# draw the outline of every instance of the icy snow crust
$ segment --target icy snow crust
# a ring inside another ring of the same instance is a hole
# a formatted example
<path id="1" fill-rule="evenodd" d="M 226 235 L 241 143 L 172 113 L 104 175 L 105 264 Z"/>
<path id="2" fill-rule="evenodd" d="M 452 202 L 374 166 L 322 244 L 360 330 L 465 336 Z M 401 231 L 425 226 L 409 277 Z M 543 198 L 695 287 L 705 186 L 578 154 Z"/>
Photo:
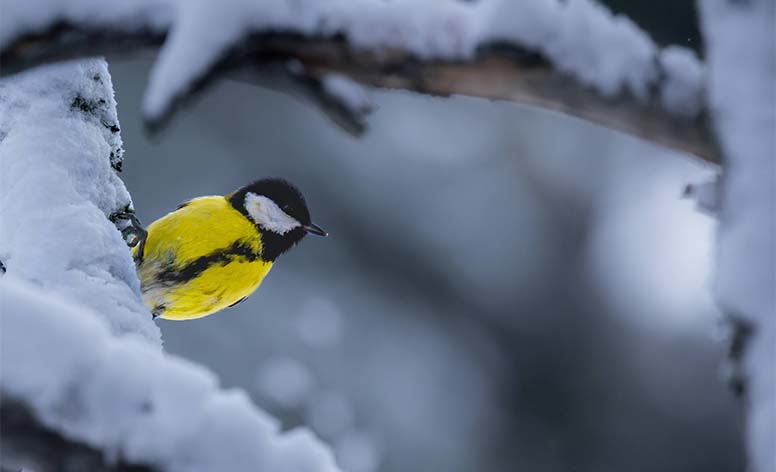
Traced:
<path id="1" fill-rule="evenodd" d="M 131 205 L 130 195 L 110 164 L 123 153 L 110 74 L 104 60 L 89 60 L 81 62 L 50 66 L 0 81 L 0 236 L 0 257 L 9 274 L 34 283 L 45 293 L 76 301 L 101 316 L 114 334 L 134 333 L 160 346 L 160 333 L 140 299 L 139 286 L 132 259 L 120 234 L 108 219 L 110 214 Z"/>
<path id="2" fill-rule="evenodd" d="M 121 155 L 121 144 L 110 76 L 104 60 L 90 60 L 40 68 L 0 82 L 0 257 L 8 271 L 0 276 L 0 355 L 2 361 L 1 394 L 22 401 L 45 424 L 64 435 L 131 462 L 155 465 L 166 472 L 230 471 L 327 472 L 337 470 L 329 450 L 304 429 L 281 434 L 277 422 L 253 406 L 244 391 L 221 391 L 212 372 L 189 362 L 162 353 L 160 333 L 139 297 L 139 285 L 128 247 L 107 216 L 132 204 L 129 195 L 111 165 L 111 156 Z"/>
<path id="3" fill-rule="evenodd" d="M 240 390 L 222 391 L 211 372 L 188 361 L 163 354 L 160 350 L 137 338 L 113 336 L 99 318 L 77 306 L 42 291 L 40 287 L 7 275 L 0 284 L 0 308 L 2 319 L 0 351 L 3 361 L 2 394 L 22 399 L 45 424 L 70 438 L 84 442 L 106 452 L 109 457 L 121 457 L 130 462 L 154 465 L 166 472 L 258 472 L 337 472 L 332 453 L 304 428 L 281 434 L 276 421 L 254 407 L 246 393 Z"/>
<path id="4" fill-rule="evenodd" d="M 724 0 L 709 0 L 700 3 L 709 61 L 709 80 L 711 105 L 727 164 L 723 185 L 716 288 L 718 300 L 729 313 L 749 319 L 755 327 L 755 332 L 745 353 L 745 366 L 748 377 L 748 393 L 751 405 L 747 420 L 749 456 L 753 472 L 773 472 L 776 468 L 776 47 L 774 28 L 776 24 L 776 2 L 769 0 L 754 0 L 747 2 L 732 2 Z"/>
<path id="5" fill-rule="evenodd" d="M 285 32 L 328 37 L 342 33 L 354 47 L 365 49 L 401 48 L 425 59 L 471 59 L 480 45 L 500 41 L 511 42 L 541 52 L 560 69 L 606 95 L 614 95 L 626 91 L 645 99 L 651 87 L 665 79 L 672 89 L 663 99 L 670 111 L 679 110 L 692 116 L 702 109 L 691 98 L 701 96 L 703 85 L 702 67 L 692 52 L 669 52 L 664 58 L 654 42 L 631 21 L 590 0 L 482 0 L 475 2 L 428 0 L 226 0 L 218 2 L 203 0 L 141 0 L 114 2 L 95 0 L 43 0 L 25 1 L 3 0 L 3 16 L 0 20 L 0 50 L 20 34 L 42 30 L 61 20 L 90 27 L 112 28 L 127 31 L 148 29 L 154 32 L 170 32 L 152 74 L 144 105 L 145 116 L 154 121 L 165 114 L 176 97 L 183 95 L 197 79 L 203 76 L 223 54 L 252 32 Z M 679 103 L 674 107 L 673 98 L 678 97 Z"/>

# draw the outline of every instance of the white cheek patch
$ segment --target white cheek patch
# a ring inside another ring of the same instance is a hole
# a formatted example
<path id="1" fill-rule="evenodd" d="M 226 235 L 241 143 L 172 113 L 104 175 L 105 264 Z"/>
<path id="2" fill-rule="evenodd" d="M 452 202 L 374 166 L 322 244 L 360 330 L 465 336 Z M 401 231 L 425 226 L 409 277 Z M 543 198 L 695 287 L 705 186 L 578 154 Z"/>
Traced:
<path id="1" fill-rule="evenodd" d="M 249 192 L 246 196 L 245 201 L 245 207 L 249 214 L 256 224 L 260 225 L 263 229 L 277 233 L 282 235 L 302 225 L 299 222 L 279 208 L 275 202 L 266 197 Z"/>

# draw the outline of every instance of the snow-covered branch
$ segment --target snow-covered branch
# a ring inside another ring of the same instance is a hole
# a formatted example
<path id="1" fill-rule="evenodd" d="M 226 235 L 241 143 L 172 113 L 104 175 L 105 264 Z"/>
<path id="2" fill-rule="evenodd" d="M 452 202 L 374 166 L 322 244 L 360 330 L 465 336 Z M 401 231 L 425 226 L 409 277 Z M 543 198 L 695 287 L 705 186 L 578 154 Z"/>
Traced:
<path id="1" fill-rule="evenodd" d="M 774 37 L 776 25 L 776 3 L 772 0 L 753 0 L 746 2 L 723 0 L 700 1 L 705 39 L 708 49 L 711 105 L 726 163 L 722 184 L 716 290 L 720 305 L 738 320 L 746 333 L 739 349 L 742 360 L 741 372 L 748 402 L 747 427 L 750 470 L 758 472 L 776 471 L 776 111 L 776 55 Z"/>
<path id="2" fill-rule="evenodd" d="M 66 438 L 70 446 L 100 451 L 106 462 L 139 464 L 166 471 L 222 471 L 333 472 L 337 470 L 330 451 L 304 428 L 281 434 L 278 422 L 254 406 L 245 392 L 223 390 L 210 370 L 162 352 L 159 330 L 139 298 L 139 284 L 128 247 L 109 217 L 116 212 L 131 209 L 131 199 L 117 173 L 123 153 L 110 75 L 104 60 L 85 61 L 43 67 L 0 81 L 0 258 L 6 271 L 0 275 L 0 392 L 4 406 L 15 405 L 31 413 L 38 427 L 50 431 L 49 439 Z M 4 459 L 25 457 L 24 451 L 9 451 L 8 447 L 31 445 L 20 437 L 26 430 L 3 424 Z M 14 464 L 30 470 L 38 470 L 35 464 Z"/>
<path id="3" fill-rule="evenodd" d="M 405 89 L 435 95 L 462 94 L 531 105 L 556 110 L 635 135 L 719 163 L 719 154 L 710 129 L 704 98 L 704 68 L 691 51 L 675 47 L 661 49 L 632 22 L 589 0 L 564 2 L 491 0 L 475 2 L 441 2 L 437 0 L 380 2 L 362 1 L 267 1 L 193 2 L 173 0 L 149 0 L 117 3 L 82 0 L 64 5 L 54 1 L 22 2 L 5 0 L 0 27 L 0 49 L 4 75 L 44 62 L 93 54 L 125 54 L 147 49 L 161 49 L 144 104 L 146 121 L 152 129 L 166 122 L 177 106 L 221 76 L 227 76 L 276 87 L 280 76 L 293 86 L 293 92 L 312 99 L 321 109 L 351 132 L 363 131 L 367 107 L 353 105 L 325 87 L 328 74 L 336 73 L 370 86 Z"/>

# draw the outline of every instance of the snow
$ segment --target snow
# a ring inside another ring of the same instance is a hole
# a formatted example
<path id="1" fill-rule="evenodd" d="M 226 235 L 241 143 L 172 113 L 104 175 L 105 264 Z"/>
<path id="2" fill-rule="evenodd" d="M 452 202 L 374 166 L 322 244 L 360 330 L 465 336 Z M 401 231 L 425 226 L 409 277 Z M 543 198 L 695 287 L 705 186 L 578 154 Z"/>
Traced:
<path id="1" fill-rule="evenodd" d="M 657 79 L 658 71 L 654 59 L 657 49 L 653 41 L 628 18 L 620 15 L 615 15 L 604 6 L 589 0 L 570 0 L 566 2 L 539 0 L 530 0 L 517 3 L 507 0 L 494 3 L 490 24 L 485 29 L 485 39 L 512 41 L 543 52 L 559 69 L 572 75 L 608 96 L 616 95 L 627 89 L 639 98 L 646 98 L 651 84 Z"/>
<path id="2" fill-rule="evenodd" d="M 628 90 L 640 98 L 646 98 L 650 87 L 662 73 L 656 60 L 657 47 L 648 36 L 626 17 L 615 15 L 599 4 L 588 0 L 571 0 L 564 2 L 549 0 L 530 0 L 517 4 L 510 0 L 495 0 L 475 2 L 441 2 L 437 0 L 400 0 L 389 2 L 304 0 L 291 4 L 280 0 L 261 2 L 235 0 L 229 8 L 209 3 L 184 8 L 172 38 L 164 47 L 152 76 L 145 102 L 146 113 L 152 119 L 165 113 L 173 99 L 189 88 L 193 78 L 200 77 L 230 46 L 239 42 L 246 31 L 287 31 L 309 35 L 331 36 L 342 32 L 356 49 L 404 49 L 423 59 L 471 60 L 479 45 L 505 40 L 536 49 L 545 54 L 559 68 L 609 96 Z M 347 88 L 346 103 L 364 104 L 365 100 L 350 87 L 344 87 L 341 80 L 325 86 L 340 91 Z M 674 82 L 672 95 L 687 96 L 699 95 L 696 83 Z M 209 28 L 214 14 L 233 27 Z M 663 72 L 671 76 L 674 69 Z"/>
<path id="3" fill-rule="evenodd" d="M 679 115 L 694 117 L 703 107 L 704 99 L 705 67 L 699 60 L 695 52 L 686 48 L 674 46 L 670 46 L 660 51 L 659 60 L 665 74 L 665 82 L 661 90 L 661 104 L 668 110 Z"/>
<path id="4" fill-rule="evenodd" d="M 367 113 L 372 110 L 374 106 L 369 97 L 365 89 L 360 85 L 344 75 L 335 73 L 325 74 L 322 80 L 323 89 L 326 94 L 336 99 L 338 103 L 342 103 L 347 109 L 356 114 L 360 114 Z"/>
<path id="5" fill-rule="evenodd" d="M 120 233 L 108 219 L 110 214 L 132 205 L 131 198 L 114 169 L 123 153 L 119 130 L 110 75 L 104 60 L 89 60 L 81 62 L 49 66 L 0 81 L 0 186 L 0 255 L 8 274 L 34 283 L 47 293 L 73 300 L 101 315 L 108 323 L 113 333 L 139 335 L 156 344 L 161 345 L 160 333 L 140 299 L 138 282 L 133 261 Z"/>
<path id="6" fill-rule="evenodd" d="M 747 2 L 733 2 L 722 0 L 700 1 L 702 22 L 709 63 L 709 97 L 727 167 L 723 176 L 716 286 L 716 294 L 720 304 L 731 314 L 748 319 L 755 327 L 755 332 L 745 353 L 744 366 L 747 374 L 750 405 L 747 421 L 749 457 L 752 470 L 758 472 L 771 472 L 776 469 L 776 346 L 776 134 L 776 54 L 774 41 L 775 3 L 771 0 L 754 0 Z"/>
<path id="7" fill-rule="evenodd" d="M 133 463 L 150 464 L 168 472 L 243 471 L 270 470 L 274 472 L 333 472 L 337 470 L 331 452 L 303 428 L 281 434 L 277 421 L 254 407 L 244 391 L 222 390 L 211 372 L 188 361 L 164 354 L 149 343 L 134 337 L 112 335 L 101 317 L 65 299 L 44 291 L 40 286 L 7 274 L 0 283 L 0 307 L 3 325 L 0 347 L 3 361 L 2 392 L 12 398 L 21 398 L 43 423 L 65 435 Z"/>
<path id="8" fill-rule="evenodd" d="M 54 0 L 36 0 L 32 4 L 5 0 L 0 29 L 0 50 L 16 37 L 30 31 L 39 31 L 63 18 L 76 25 L 119 27 L 126 31 L 170 31 L 152 72 L 144 103 L 146 119 L 157 120 L 167 114 L 176 100 L 190 89 L 231 49 L 238 45 L 247 35 L 258 32 L 284 32 L 323 37 L 345 36 L 354 48 L 366 50 L 406 50 L 421 59 L 464 60 L 473 58 L 479 47 L 495 42 L 509 42 L 541 52 L 559 69 L 608 96 L 628 92 L 641 99 L 647 98 L 651 90 L 664 81 L 668 89 L 661 98 L 669 110 L 691 115 L 700 111 L 695 100 L 702 92 L 700 61 L 689 52 L 676 47 L 661 51 L 645 32 L 628 19 L 591 0 L 527 0 L 520 2 L 509 0 L 483 0 L 476 2 L 428 0 L 396 0 L 388 2 L 369 0 L 262 0 L 229 0 L 222 2 L 199 0 L 139 0 L 128 2 L 71 1 L 65 6 Z M 326 80 L 326 88 L 360 106 L 365 103 L 354 87 L 334 77 Z"/>

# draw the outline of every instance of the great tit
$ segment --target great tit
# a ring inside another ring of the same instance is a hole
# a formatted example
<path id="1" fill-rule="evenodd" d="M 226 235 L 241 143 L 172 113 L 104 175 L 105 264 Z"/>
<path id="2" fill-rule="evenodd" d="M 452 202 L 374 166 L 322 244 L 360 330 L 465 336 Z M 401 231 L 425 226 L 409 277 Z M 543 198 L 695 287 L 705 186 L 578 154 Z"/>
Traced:
<path id="1" fill-rule="evenodd" d="M 278 257 L 296 244 L 307 234 L 326 236 L 326 232 L 312 222 L 304 197 L 298 189 L 285 180 L 272 178 L 260 180 L 245 186 L 226 196 L 208 196 L 195 198 L 182 204 L 174 211 L 150 224 L 144 237 L 132 250 L 140 281 L 143 299 L 155 318 L 182 320 L 204 317 L 241 302 L 256 290 Z"/>

